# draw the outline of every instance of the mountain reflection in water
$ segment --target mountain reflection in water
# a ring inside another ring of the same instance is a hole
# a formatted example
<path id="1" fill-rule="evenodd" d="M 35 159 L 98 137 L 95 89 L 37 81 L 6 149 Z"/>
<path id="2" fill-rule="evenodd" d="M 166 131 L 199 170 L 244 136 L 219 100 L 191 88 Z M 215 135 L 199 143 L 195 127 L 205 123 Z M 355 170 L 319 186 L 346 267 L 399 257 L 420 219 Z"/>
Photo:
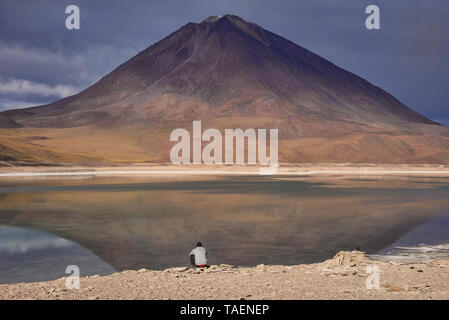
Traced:
<path id="1" fill-rule="evenodd" d="M 89 256 L 81 250 L 86 250 L 94 257 L 84 269 L 84 274 L 107 273 L 117 270 L 146 268 L 157 269 L 188 264 L 188 253 L 197 241 L 202 241 L 209 251 L 210 264 L 224 263 L 236 265 L 277 264 L 294 264 L 318 262 L 331 257 L 340 250 L 351 250 L 358 247 L 369 253 L 374 253 L 388 246 L 410 230 L 433 219 L 446 216 L 449 211 L 449 181 L 445 179 L 384 177 L 366 179 L 333 177 L 328 179 L 288 177 L 159 177 L 34 178 L 10 178 L 0 180 L 0 222 L 2 226 L 0 253 L 0 281 L 40 281 L 39 276 L 32 276 L 35 265 L 53 266 L 58 270 L 51 273 L 56 278 L 64 275 L 65 267 L 81 256 Z M 27 228 L 26 232 L 9 232 L 6 226 Z M 50 276 L 42 270 L 42 279 Z M 31 234 L 42 231 L 45 236 Z"/>

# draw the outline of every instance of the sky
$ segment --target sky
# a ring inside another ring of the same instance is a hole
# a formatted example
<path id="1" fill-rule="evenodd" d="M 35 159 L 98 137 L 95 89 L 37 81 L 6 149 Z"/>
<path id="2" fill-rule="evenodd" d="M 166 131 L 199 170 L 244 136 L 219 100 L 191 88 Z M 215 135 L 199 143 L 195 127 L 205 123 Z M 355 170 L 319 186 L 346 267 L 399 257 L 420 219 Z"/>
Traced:
<path id="1" fill-rule="evenodd" d="M 0 0 L 0 109 L 20 108 L 48 103 L 76 93 L 91 85 L 137 53 L 189 22 L 200 22 L 210 16 L 226 14 L 234 14 L 286 38 L 382 88 L 416 111 L 442 124 L 449 125 L 449 104 L 447 100 L 449 85 L 449 0 L 272 0 L 83 0 Z M 365 25 L 365 8 L 372 3 L 380 8 L 380 30 L 366 30 Z M 69 30 L 65 28 L 66 7 L 73 4 L 80 8 L 80 30 Z"/>

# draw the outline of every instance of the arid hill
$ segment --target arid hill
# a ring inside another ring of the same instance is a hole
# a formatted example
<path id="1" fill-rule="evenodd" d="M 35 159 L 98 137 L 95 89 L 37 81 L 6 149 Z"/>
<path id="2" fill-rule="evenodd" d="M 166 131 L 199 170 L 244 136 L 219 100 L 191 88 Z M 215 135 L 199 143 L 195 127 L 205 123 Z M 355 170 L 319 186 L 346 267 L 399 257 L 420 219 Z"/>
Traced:
<path id="1" fill-rule="evenodd" d="M 75 95 L 47 105 L 24 109 L 0 112 L 0 145 L 5 150 L 11 150 L 14 159 L 32 161 L 85 163 L 128 162 L 169 162 L 169 133 L 175 128 L 183 127 L 191 130 L 192 120 L 202 120 L 204 128 L 279 128 L 279 157 L 281 162 L 426 163 L 449 164 L 449 129 L 436 123 L 412 110 L 383 90 L 284 38 L 233 15 L 210 17 L 200 23 L 189 23 L 132 58 L 90 87 Z"/>

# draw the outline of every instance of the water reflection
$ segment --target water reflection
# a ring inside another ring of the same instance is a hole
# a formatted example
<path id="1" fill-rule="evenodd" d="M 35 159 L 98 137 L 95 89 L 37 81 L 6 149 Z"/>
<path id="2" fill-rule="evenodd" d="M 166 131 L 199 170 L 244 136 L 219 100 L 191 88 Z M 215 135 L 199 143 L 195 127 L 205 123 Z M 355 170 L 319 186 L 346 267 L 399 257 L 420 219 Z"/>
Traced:
<path id="1" fill-rule="evenodd" d="M 113 267 L 104 262 L 88 250 L 73 242 L 45 232 L 38 231 L 15 227 L 0 225 L 0 283 L 9 283 L 39 281 L 50 280 L 66 276 L 65 271 L 67 266 L 73 264 L 78 266 L 82 276 L 98 274 L 109 274 L 116 271 Z"/>
<path id="2" fill-rule="evenodd" d="M 131 178 L 98 177 L 71 179 L 3 179 L 0 186 L 0 224 L 25 227 L 44 231 L 75 242 L 86 248 L 118 270 L 145 268 L 158 269 L 189 264 L 187 254 L 197 241 L 202 241 L 209 250 L 211 263 L 226 263 L 238 265 L 311 263 L 327 259 L 340 250 L 351 250 L 357 247 L 371 253 L 385 248 L 410 230 L 433 219 L 445 216 L 449 211 L 448 180 L 435 178 L 387 178 L 373 179 L 333 177 L 330 181 L 321 178 L 275 177 L 209 177 L 161 177 Z M 0 265 L 0 275 L 8 269 Z"/>

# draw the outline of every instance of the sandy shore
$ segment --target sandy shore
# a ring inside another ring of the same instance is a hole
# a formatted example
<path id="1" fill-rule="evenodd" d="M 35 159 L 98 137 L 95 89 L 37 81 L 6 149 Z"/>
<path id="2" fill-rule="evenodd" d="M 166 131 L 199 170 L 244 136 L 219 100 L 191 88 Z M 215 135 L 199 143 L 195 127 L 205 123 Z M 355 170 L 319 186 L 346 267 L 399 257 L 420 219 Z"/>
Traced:
<path id="1" fill-rule="evenodd" d="M 220 165 L 198 165 L 146 164 L 121 164 L 105 166 L 90 165 L 12 165 L 9 163 L 0 163 L 0 177 L 55 176 L 110 175 L 108 176 L 127 175 L 259 175 L 261 166 L 235 165 L 230 166 Z M 276 172 L 277 175 L 292 175 L 301 176 L 324 175 L 380 175 L 437 176 L 449 176 L 449 166 L 441 165 L 416 165 L 360 164 L 280 164 Z"/>
<path id="2" fill-rule="evenodd" d="M 359 251 L 352 252 L 340 252 L 334 258 L 318 264 L 287 266 L 279 266 L 235 267 L 227 265 L 219 265 L 204 269 L 173 268 L 162 271 L 155 271 L 143 269 L 136 271 L 125 271 L 107 276 L 93 276 L 80 278 L 80 289 L 66 289 L 66 277 L 54 281 L 5 285 L 0 285 L 0 299 L 248 299 L 419 299 L 449 299 L 449 260 L 433 260 L 424 264 L 401 264 L 396 262 L 370 261 Z M 379 270 L 379 289 L 366 289 L 367 278 L 370 274 L 366 266 L 377 266 Z"/>

